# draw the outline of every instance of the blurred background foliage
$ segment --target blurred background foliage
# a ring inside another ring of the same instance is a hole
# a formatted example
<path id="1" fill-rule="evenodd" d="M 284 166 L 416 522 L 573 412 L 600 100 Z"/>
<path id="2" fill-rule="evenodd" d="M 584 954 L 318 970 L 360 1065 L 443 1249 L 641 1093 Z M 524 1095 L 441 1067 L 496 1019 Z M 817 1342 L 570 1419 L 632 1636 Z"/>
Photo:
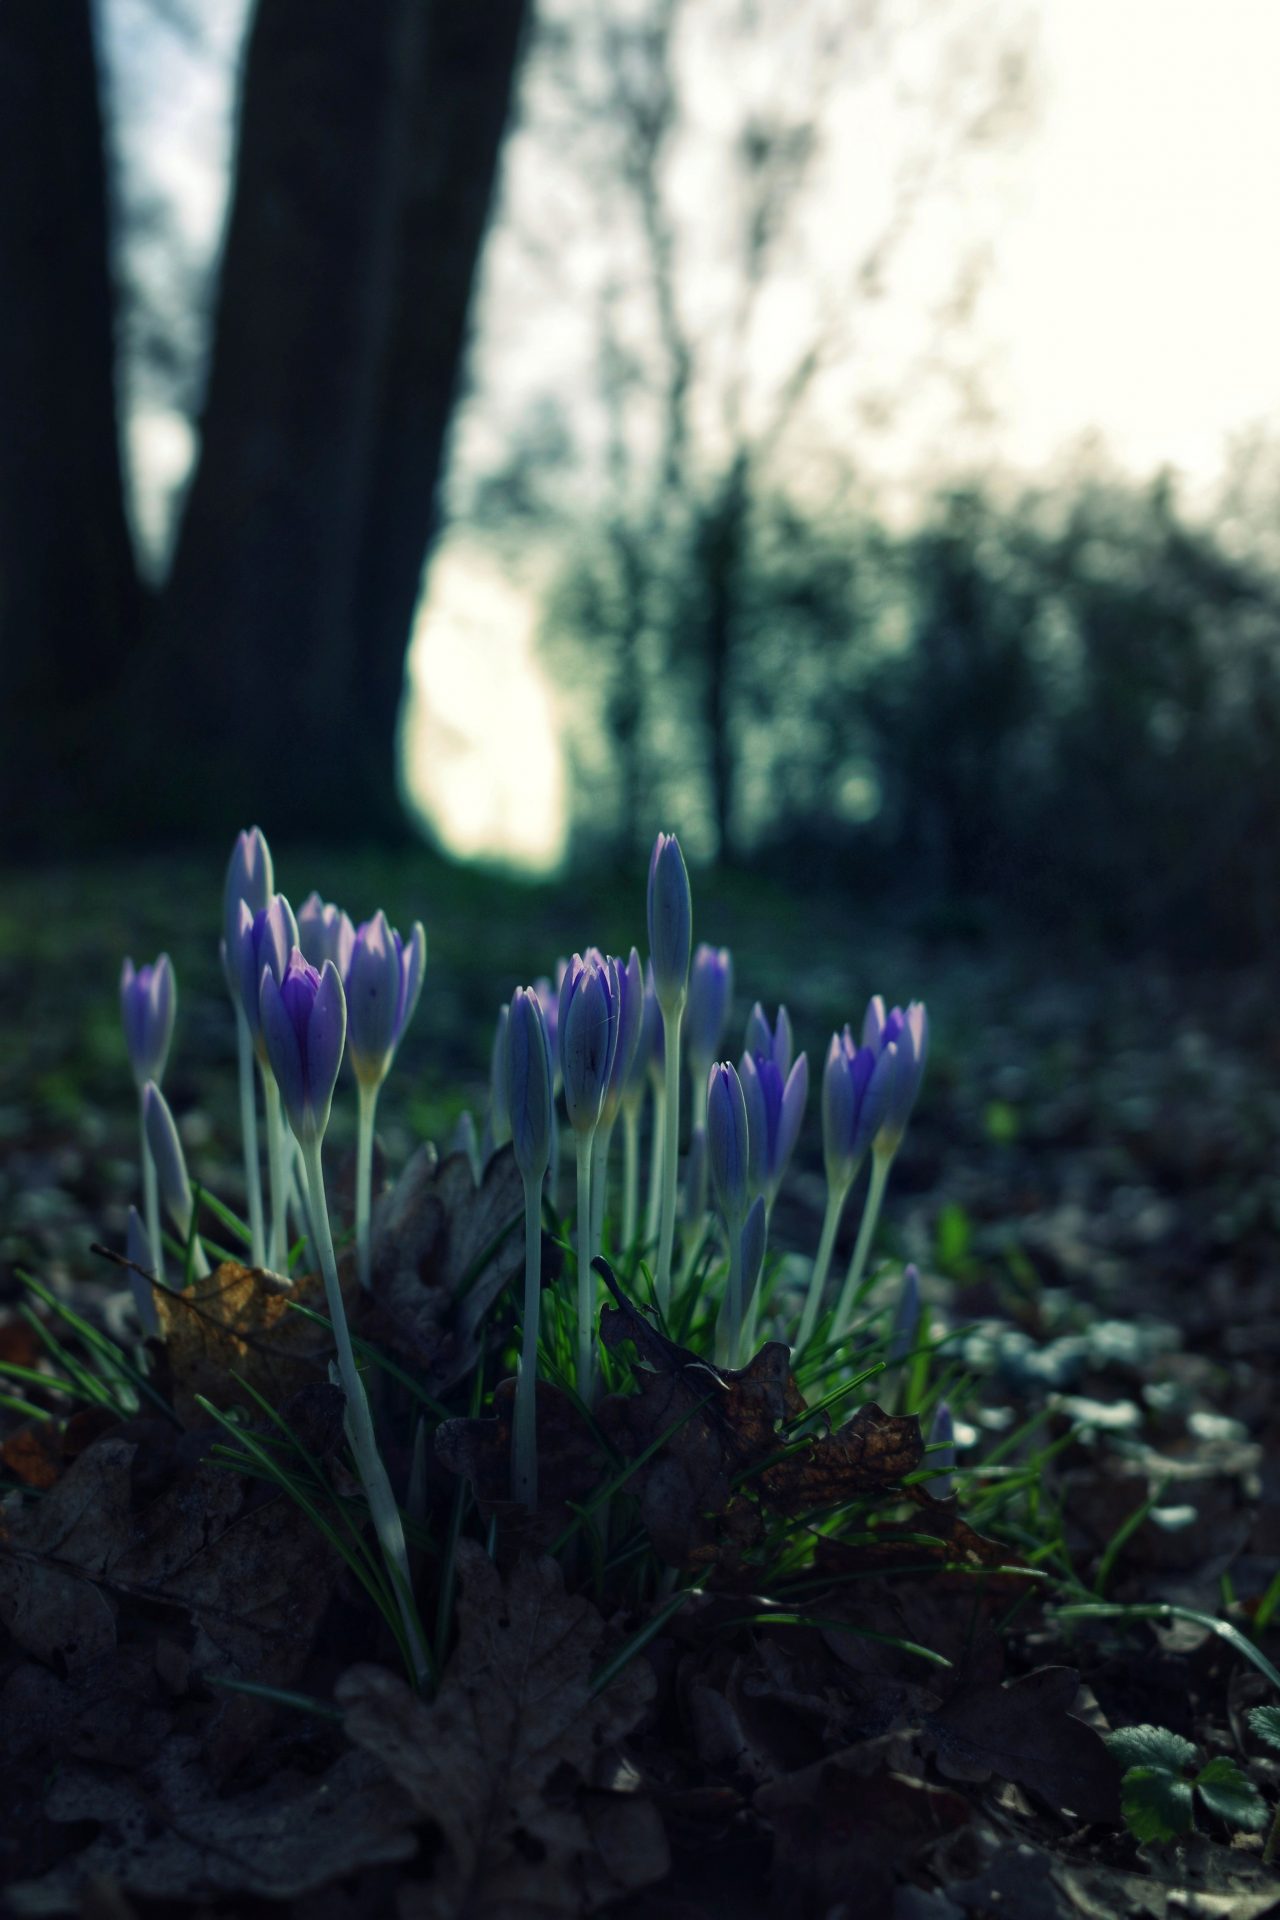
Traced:
<path id="1" fill-rule="evenodd" d="M 427 0 L 11 1 L 0 14 L 0 423 L 0 809 L 10 858 L 225 841 L 249 817 L 278 837 L 394 842 L 423 820 L 451 847 L 448 809 L 474 805 L 477 849 L 517 866 L 529 851 L 516 829 L 547 815 L 540 863 L 631 872 L 658 823 L 677 826 L 696 857 L 818 889 L 864 890 L 920 923 L 979 931 L 1011 915 L 1125 948 L 1244 960 L 1272 942 L 1280 887 L 1280 457 L 1267 431 L 1241 432 L 1212 487 L 1138 475 L 1093 446 L 1034 481 L 993 452 L 998 396 L 973 323 L 993 268 L 1003 190 L 1052 93 L 1051 4 L 939 0 L 909 12 L 876 0 L 502 0 L 471 10 Z"/>

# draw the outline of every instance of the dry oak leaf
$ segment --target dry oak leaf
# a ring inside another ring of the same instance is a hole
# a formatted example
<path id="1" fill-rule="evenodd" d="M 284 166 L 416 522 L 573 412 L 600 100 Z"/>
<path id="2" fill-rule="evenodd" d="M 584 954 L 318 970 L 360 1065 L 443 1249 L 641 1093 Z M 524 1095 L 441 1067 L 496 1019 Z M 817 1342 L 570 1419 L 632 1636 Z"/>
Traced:
<path id="1" fill-rule="evenodd" d="M 156 1287 L 155 1297 L 173 1408 L 185 1429 L 216 1424 L 196 1401 L 200 1395 L 222 1408 L 237 1405 L 258 1413 L 251 1394 L 239 1384 L 242 1379 L 275 1406 L 310 1383 L 325 1382 L 334 1340 L 326 1327 L 293 1310 L 293 1303 L 327 1315 L 323 1281 L 318 1272 L 298 1275 L 290 1292 L 281 1292 L 256 1269 L 226 1260 L 209 1276 L 180 1291 Z"/>
<path id="2" fill-rule="evenodd" d="M 516 1229 L 523 1216 L 523 1181 L 509 1145 L 490 1160 L 477 1188 L 468 1158 L 459 1152 L 440 1162 L 433 1146 L 425 1143 L 413 1156 L 394 1185 L 380 1200 L 375 1214 L 373 1245 L 373 1306 L 364 1323 L 371 1337 L 384 1343 L 408 1364 L 428 1393 L 441 1394 L 472 1369 L 479 1354 L 481 1325 L 498 1294 L 523 1267 L 523 1241 Z"/>
<path id="3" fill-rule="evenodd" d="M 346 1753 L 319 1779 L 283 1774 L 234 1798 L 221 1798 L 200 1761 L 196 1741 L 174 1736 L 163 1745 L 151 1764 L 133 1776 L 105 1769 L 71 1768 L 58 1775 L 46 1799 L 46 1813 L 54 1822 L 95 1822 L 101 1829 L 87 1846 L 40 1879 L 12 1887 L 7 1896 L 14 1913 L 25 1916 L 79 1913 L 90 1884 L 105 1877 L 131 1894 L 155 1900 L 207 1900 L 221 1894 L 251 1894 L 281 1900 L 301 1897 L 366 1866 L 404 1861 L 416 1851 L 405 1802 L 367 1755 Z"/>
<path id="4" fill-rule="evenodd" d="M 916 1416 L 893 1417 L 869 1402 L 840 1431 L 819 1433 L 792 1447 L 782 1426 L 796 1424 L 806 1408 L 790 1369 L 790 1349 L 782 1342 L 767 1342 L 743 1370 L 719 1369 L 664 1337 L 622 1294 L 606 1262 L 599 1265 L 618 1304 L 601 1314 L 601 1339 L 612 1350 L 629 1340 L 644 1364 L 636 1372 L 639 1394 L 609 1397 L 597 1410 L 601 1426 L 626 1457 L 634 1458 L 668 1436 L 635 1477 L 643 1519 L 658 1555 L 679 1566 L 707 1564 L 752 1544 L 756 1502 L 789 1516 L 892 1486 L 921 1463 L 924 1447 Z"/>
<path id="5" fill-rule="evenodd" d="M 1007 1684 L 981 1682 L 957 1688 L 937 1711 L 924 1717 L 923 1730 L 935 1748 L 940 1769 L 954 1780 L 984 1781 L 994 1774 L 1027 1788 L 1050 1807 L 1069 1811 L 1085 1822 L 1120 1823 L 1120 1768 L 1098 1733 L 1068 1712 L 1079 1690 L 1079 1673 L 1066 1666 L 1045 1666 Z"/>
<path id="6" fill-rule="evenodd" d="M 160 1490 L 139 1500 L 138 1444 L 110 1434 L 86 1450 L 52 1490 L 14 1518 L 0 1558 L 0 1618 L 22 1650 L 75 1676 L 115 1651 L 118 1615 L 129 1609 L 136 1617 L 130 1632 L 142 1631 L 157 1604 L 184 1609 L 193 1625 L 192 1671 L 286 1687 L 294 1682 L 305 1664 L 340 1562 L 321 1534 L 294 1503 L 207 1462 L 177 1472 Z M 209 1757 L 218 1768 L 233 1763 L 272 1711 L 243 1694 L 223 1694 L 211 1716 Z"/>
<path id="7" fill-rule="evenodd" d="M 640 1719 L 655 1689 L 648 1663 L 635 1660 L 597 1694 L 591 1681 L 605 1624 L 588 1599 L 566 1594 L 560 1568 L 550 1559 L 521 1559 L 505 1581 L 477 1543 L 459 1544 L 459 1639 L 434 1702 L 425 1705 L 396 1674 L 364 1664 L 346 1672 L 335 1691 L 354 1744 L 376 1754 L 421 1815 L 437 1827 L 443 1840 L 432 1878 L 401 1898 L 401 1911 L 420 1920 L 576 1920 L 664 1876 L 670 1864 L 657 1811 L 640 1795 L 611 1792 L 614 1746 Z"/>

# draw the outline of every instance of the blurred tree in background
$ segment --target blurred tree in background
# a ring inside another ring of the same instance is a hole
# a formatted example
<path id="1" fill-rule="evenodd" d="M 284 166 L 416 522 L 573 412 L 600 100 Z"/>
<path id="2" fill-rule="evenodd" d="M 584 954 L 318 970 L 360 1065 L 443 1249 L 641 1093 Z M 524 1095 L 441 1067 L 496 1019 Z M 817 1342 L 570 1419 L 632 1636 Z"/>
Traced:
<path id="1" fill-rule="evenodd" d="M 228 815 L 270 817 L 276 829 L 357 836 L 404 829 L 395 786 L 394 744 L 408 634 L 434 521 L 436 485 L 463 348 L 467 310 L 515 68 L 525 0 L 460 9 L 429 0 L 261 0 L 245 50 L 235 171 L 199 428 L 200 452 L 167 582 L 154 594 L 140 581 L 125 526 L 115 388 L 115 312 L 99 95 L 90 0 L 15 0 L 0 11 L 0 256 L 6 293 L 0 330 L 0 692 L 5 724 L 0 803 L 12 844 L 34 849 L 120 839 L 149 812 L 151 836 L 227 828 Z M 198 35 L 201 10 L 157 3 L 157 14 Z"/>

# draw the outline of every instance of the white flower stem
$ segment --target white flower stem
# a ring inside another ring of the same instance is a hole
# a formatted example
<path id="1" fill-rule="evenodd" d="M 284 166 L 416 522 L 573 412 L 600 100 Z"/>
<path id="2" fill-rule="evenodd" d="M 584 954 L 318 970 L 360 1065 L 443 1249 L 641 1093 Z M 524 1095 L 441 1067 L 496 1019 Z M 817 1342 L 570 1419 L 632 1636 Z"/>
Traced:
<path id="1" fill-rule="evenodd" d="M 684 1002 L 682 998 L 670 1013 L 663 1007 L 665 1063 L 665 1112 L 663 1134 L 663 1175 L 659 1253 L 655 1277 L 655 1290 L 659 1309 L 664 1318 L 669 1315 L 671 1304 L 671 1275 L 677 1193 L 680 1086 L 680 1035 Z"/>
<path id="2" fill-rule="evenodd" d="M 237 1000 L 235 1007 L 241 1124 L 250 1233 L 251 1264 L 260 1270 L 266 1263 L 266 1242 L 262 1187 L 259 1157 L 253 1049 L 248 1023 L 242 1007 Z"/>
<path id="3" fill-rule="evenodd" d="M 664 1108 L 655 1084 L 653 1088 L 649 1180 L 645 1226 L 645 1247 L 651 1249 L 656 1245 L 660 1228 L 662 1191 L 662 1174 L 664 1151 Z"/>
<path id="4" fill-rule="evenodd" d="M 153 1273 L 158 1282 L 165 1284 L 165 1267 L 160 1215 L 157 1172 L 150 1152 L 145 1123 L 145 1108 L 142 1104 L 140 1094 L 140 1152 L 143 1188 L 145 1222 L 151 1255 Z"/>
<path id="5" fill-rule="evenodd" d="M 358 1277 L 362 1291 L 370 1292 L 372 1286 L 371 1239 L 372 1166 L 376 1110 L 379 1088 L 361 1079 L 357 1081 L 358 1095 L 358 1108 L 355 1216 Z"/>
<path id="6" fill-rule="evenodd" d="M 420 1684 L 429 1672 L 429 1659 L 412 1599 L 412 1586 L 402 1523 L 391 1484 L 377 1447 L 367 1395 L 355 1361 L 342 1295 L 327 1210 L 319 1140 L 304 1144 L 303 1152 L 306 1171 L 312 1236 L 319 1257 L 337 1353 L 338 1369 L 346 1399 L 348 1436 L 401 1617 L 416 1678 Z"/>
<path id="7" fill-rule="evenodd" d="M 524 1178 L 525 1215 L 525 1283 L 521 1361 L 517 1380 L 513 1426 L 512 1485 L 513 1497 L 531 1511 L 537 1506 L 536 1384 L 540 1307 L 541 1263 L 541 1181 Z"/>
<path id="8" fill-rule="evenodd" d="M 589 1408 L 594 1400 L 595 1379 L 593 1311 L 595 1281 L 591 1266 L 592 1249 L 591 1230 L 591 1175 L 594 1132 L 575 1132 L 577 1167 L 578 1301 L 578 1346 L 577 1391 Z"/>
<path id="9" fill-rule="evenodd" d="M 267 1259 L 268 1268 L 271 1272 L 287 1275 L 288 1255 L 286 1140 L 279 1091 L 269 1067 L 263 1067 L 262 1076 L 266 1122 L 271 1208 L 271 1227 Z"/>
<path id="10" fill-rule="evenodd" d="M 708 1210 L 709 1167 L 706 1137 L 710 1067 L 703 1073 L 700 1066 L 691 1076 L 691 1103 L 690 1126 L 691 1144 L 700 1133 L 702 1139 L 700 1151 L 690 1154 L 690 1172 L 693 1179 L 687 1179 L 686 1206 L 688 1219 L 695 1222 L 700 1221 Z"/>
<path id="11" fill-rule="evenodd" d="M 849 1330 L 855 1311 L 864 1296 L 862 1278 L 881 1208 L 893 1156 L 873 1153 L 870 1181 L 857 1239 L 844 1282 L 832 1326 L 833 1338 L 843 1338 Z"/>
<path id="12" fill-rule="evenodd" d="M 840 1221 L 850 1186 L 847 1181 L 838 1186 L 829 1186 L 826 1207 L 814 1266 L 793 1350 L 793 1357 L 800 1356 L 808 1344 L 817 1320 Z"/>
<path id="13" fill-rule="evenodd" d="M 623 1140 L 624 1148 L 621 1247 L 629 1255 L 635 1243 L 638 1213 L 639 1161 L 639 1106 L 633 1102 L 623 1107 Z"/>

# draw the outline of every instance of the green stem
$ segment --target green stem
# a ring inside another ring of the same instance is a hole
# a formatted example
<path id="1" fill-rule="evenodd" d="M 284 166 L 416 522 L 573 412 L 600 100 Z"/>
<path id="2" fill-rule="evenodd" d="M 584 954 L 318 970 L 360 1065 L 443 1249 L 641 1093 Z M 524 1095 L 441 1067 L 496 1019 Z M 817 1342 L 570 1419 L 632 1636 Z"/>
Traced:
<path id="1" fill-rule="evenodd" d="M 836 1188 L 829 1185 L 827 1203 L 814 1267 L 793 1351 L 793 1357 L 800 1357 L 811 1338 L 818 1316 L 840 1221 L 849 1189 L 849 1182 Z"/>
<path id="2" fill-rule="evenodd" d="M 715 1350 L 717 1365 L 736 1369 L 740 1364 L 743 1318 L 742 1287 L 742 1221 L 726 1222 L 729 1247 L 729 1269 L 725 1292 L 717 1320 Z"/>
<path id="3" fill-rule="evenodd" d="M 525 1213 L 525 1282 L 522 1351 L 516 1389 L 512 1439 L 512 1496 L 531 1511 L 537 1506 L 536 1384 L 540 1306 L 541 1262 L 541 1181 L 524 1178 Z"/>
<path id="4" fill-rule="evenodd" d="M 429 1660 L 412 1597 L 412 1587 L 402 1522 L 387 1472 L 378 1450 L 365 1388 L 357 1367 L 344 1307 L 329 1223 L 319 1140 L 303 1144 L 312 1235 L 319 1257 L 337 1353 L 339 1373 L 346 1398 L 347 1430 L 375 1529 L 399 1607 L 417 1681 L 420 1685 L 429 1672 Z"/>
<path id="5" fill-rule="evenodd" d="M 873 1153 L 869 1187 L 858 1235 L 832 1325 L 833 1338 L 843 1338 L 850 1329 L 855 1311 L 865 1295 L 862 1278 L 877 1223 L 892 1162 L 891 1156 Z"/>
<path id="6" fill-rule="evenodd" d="M 287 1198 L 288 1189 L 285 1159 L 285 1135 L 279 1091 L 269 1067 L 263 1064 L 262 1077 L 266 1122 L 271 1210 L 271 1226 L 267 1262 L 269 1271 L 287 1276 L 288 1256 Z"/>
<path id="7" fill-rule="evenodd" d="M 647 1249 L 655 1248 L 658 1239 L 661 1218 L 664 1118 L 664 1106 L 655 1080 L 652 1086 L 652 1117 L 650 1151 L 649 1184 L 645 1225 L 645 1245 Z"/>
<path id="8" fill-rule="evenodd" d="M 235 1006 L 241 1124 L 251 1241 L 251 1264 L 260 1270 L 266 1263 L 266 1242 L 261 1173 L 259 1155 L 252 1038 L 243 1008 L 237 999 Z"/>
<path id="9" fill-rule="evenodd" d="M 357 1265 L 360 1286 L 364 1292 L 371 1292 L 371 1214 L 372 1168 L 375 1117 L 379 1088 L 359 1079 L 355 1211 L 356 1223 Z"/>
<path id="10" fill-rule="evenodd" d="M 143 1186 L 145 1220 L 154 1276 L 161 1284 L 165 1283 L 164 1253 L 160 1217 L 157 1174 L 148 1143 L 145 1122 L 145 1113 L 140 1097 L 140 1150 Z"/>
<path id="11" fill-rule="evenodd" d="M 708 1209 L 709 1171 L 706 1137 L 710 1067 L 709 1061 L 704 1072 L 702 1062 L 697 1062 L 691 1074 L 690 1136 L 691 1149 L 686 1177 L 686 1217 L 693 1222 L 700 1222 Z M 692 1150 L 701 1135 L 701 1150 L 695 1154 Z"/>
<path id="12" fill-rule="evenodd" d="M 635 1243 L 638 1212 L 639 1162 L 639 1134 L 640 1116 L 638 1103 L 632 1101 L 623 1106 L 624 1135 L 623 1202 L 621 1244 L 623 1252 L 630 1255 Z"/>
<path id="13" fill-rule="evenodd" d="M 592 1243 L 595 1248 L 603 1248 L 603 1233 L 608 1183 L 608 1164 L 615 1119 L 598 1125 L 594 1138 L 591 1182 L 592 1192 Z"/>
<path id="14" fill-rule="evenodd" d="M 595 1283 L 591 1265 L 592 1252 L 591 1229 L 591 1174 L 594 1131 L 575 1133 L 577 1166 L 578 1302 L 578 1346 L 577 1391 L 588 1408 L 593 1403 L 595 1383 L 593 1309 Z"/>
<path id="15" fill-rule="evenodd" d="M 660 1313 L 666 1319 L 671 1308 L 671 1271 L 674 1240 L 678 1166 L 680 1084 L 680 1036 L 684 1001 L 683 995 L 671 1011 L 663 1007 L 665 1063 L 665 1111 L 663 1135 L 663 1180 L 659 1253 L 655 1279 L 655 1292 Z"/>

